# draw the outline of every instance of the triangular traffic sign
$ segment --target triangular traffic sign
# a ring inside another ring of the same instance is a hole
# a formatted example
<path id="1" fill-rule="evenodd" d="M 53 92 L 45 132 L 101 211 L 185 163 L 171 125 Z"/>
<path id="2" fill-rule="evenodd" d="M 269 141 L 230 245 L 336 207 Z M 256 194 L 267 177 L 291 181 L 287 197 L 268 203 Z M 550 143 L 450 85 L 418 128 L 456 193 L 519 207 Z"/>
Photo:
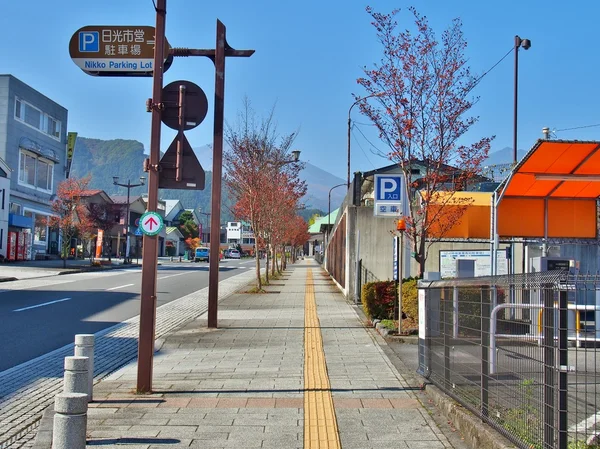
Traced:
<path id="1" fill-rule="evenodd" d="M 205 173 L 192 148 L 184 134 L 182 136 L 183 140 L 182 155 L 180 159 L 182 177 L 180 181 L 176 181 L 177 153 L 177 146 L 179 135 L 175 137 L 174 141 L 170 145 L 160 161 L 159 184 L 159 188 L 194 190 L 203 190 L 205 187 Z"/>

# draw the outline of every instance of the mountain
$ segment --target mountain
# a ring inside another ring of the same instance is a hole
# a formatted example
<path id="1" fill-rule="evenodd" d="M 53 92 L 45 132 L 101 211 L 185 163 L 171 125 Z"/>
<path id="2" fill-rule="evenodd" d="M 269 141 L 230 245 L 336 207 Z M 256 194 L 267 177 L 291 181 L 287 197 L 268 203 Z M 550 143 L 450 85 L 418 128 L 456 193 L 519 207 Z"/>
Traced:
<path id="1" fill-rule="evenodd" d="M 148 156 L 144 151 L 143 145 L 139 141 L 118 139 L 112 140 L 105 140 L 77 137 L 71 171 L 71 177 L 84 177 L 91 174 L 90 188 L 104 190 L 110 195 L 125 195 L 127 192 L 125 187 L 113 185 L 113 176 L 119 176 L 119 183 L 126 183 L 139 184 L 141 175 L 147 178 L 147 173 L 142 172 L 143 162 Z M 210 210 L 211 172 L 209 172 L 203 164 L 206 174 L 206 185 L 204 191 L 188 190 L 159 189 L 159 199 L 179 199 L 186 208 L 200 208 L 204 211 Z M 228 220 L 233 218 L 227 208 L 232 205 L 224 195 L 222 213 L 224 220 Z M 134 196 L 141 195 L 147 192 L 147 185 L 130 188 L 130 194 Z"/>
<path id="2" fill-rule="evenodd" d="M 339 207 L 347 194 L 346 181 L 309 163 L 306 163 L 304 170 L 302 172 L 302 176 L 307 184 L 307 192 L 303 200 L 307 207 L 317 208 L 328 212 L 329 202 L 329 192 L 332 187 L 341 184 L 345 185 L 336 188 L 331 191 L 331 209 L 332 211 Z"/>
<path id="3" fill-rule="evenodd" d="M 104 190 L 110 195 L 123 195 L 127 193 L 126 188 L 113 185 L 113 177 L 118 175 L 120 183 L 138 184 L 141 176 L 148 177 L 142 170 L 144 160 L 149 156 L 144 151 L 143 144 L 137 141 L 120 139 L 105 140 L 77 137 L 70 176 L 79 178 L 91 175 L 90 188 Z M 203 211 L 210 211 L 212 171 L 212 151 L 209 145 L 193 148 L 206 174 L 206 184 L 203 191 L 191 190 L 159 189 L 159 199 L 179 199 L 186 208 L 199 208 Z M 307 182 L 307 194 L 303 200 L 306 209 L 316 208 L 324 211 L 328 211 L 328 194 L 331 187 L 337 184 L 343 184 L 343 180 L 313 165 L 307 163 L 300 176 Z M 235 219 L 231 213 L 232 202 L 224 187 L 222 202 L 222 221 L 229 221 Z M 340 187 L 331 192 L 331 209 L 333 210 L 341 204 L 346 193 L 346 188 Z M 147 185 L 129 189 L 131 196 L 141 195 L 147 192 Z"/>
<path id="4" fill-rule="evenodd" d="M 489 153 L 488 157 L 482 164 L 482 166 L 510 164 L 513 162 L 513 149 L 509 147 L 504 147 L 506 148 Z M 523 150 L 518 150 L 517 155 L 517 160 L 519 161 L 525 156 L 527 152 Z"/>
<path id="5" fill-rule="evenodd" d="M 305 163 L 305 167 L 301 174 L 301 178 L 307 182 L 307 193 L 302 201 L 307 209 L 313 208 L 318 209 L 326 213 L 328 209 L 329 189 L 336 185 L 344 183 L 344 180 L 333 175 L 309 163 Z M 208 145 L 192 148 L 205 169 L 212 169 L 212 148 Z M 341 205 L 346 194 L 346 189 L 339 187 L 331 192 L 331 209 L 334 210 Z"/>

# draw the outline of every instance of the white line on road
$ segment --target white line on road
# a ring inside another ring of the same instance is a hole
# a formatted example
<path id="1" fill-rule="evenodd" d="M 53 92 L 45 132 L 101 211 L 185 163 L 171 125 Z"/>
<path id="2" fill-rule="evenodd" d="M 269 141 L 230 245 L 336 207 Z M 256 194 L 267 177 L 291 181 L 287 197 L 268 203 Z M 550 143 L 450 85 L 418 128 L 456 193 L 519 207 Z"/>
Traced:
<path id="1" fill-rule="evenodd" d="M 168 278 L 182 275 L 186 274 L 190 274 L 188 273 L 179 273 L 177 274 L 169 275 L 157 278 L 159 279 L 157 280 L 160 280 Z"/>
<path id="2" fill-rule="evenodd" d="M 72 299 L 70 298 L 65 298 L 57 300 L 56 300 L 36 305 L 18 309 L 12 310 L 15 312 L 19 312 L 44 306 L 60 302 L 66 301 Z"/>
<path id="3" fill-rule="evenodd" d="M 125 285 L 119 286 L 106 289 L 106 291 L 116 290 L 119 289 L 135 285 L 136 284 L 127 284 Z"/>

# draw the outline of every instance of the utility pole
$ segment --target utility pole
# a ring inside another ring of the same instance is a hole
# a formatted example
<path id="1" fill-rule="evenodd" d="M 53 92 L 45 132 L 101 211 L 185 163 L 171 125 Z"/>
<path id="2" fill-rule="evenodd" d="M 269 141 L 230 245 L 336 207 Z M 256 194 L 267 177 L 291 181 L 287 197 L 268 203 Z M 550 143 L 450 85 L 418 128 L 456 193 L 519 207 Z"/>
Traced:
<path id="1" fill-rule="evenodd" d="M 126 249 L 124 259 L 124 264 L 129 263 L 130 253 L 130 189 L 136 187 L 145 185 L 146 177 L 140 177 L 140 183 L 136 184 L 132 184 L 129 179 L 127 184 L 118 183 L 119 177 L 117 176 L 113 176 L 113 184 L 119 186 L 127 188 L 126 220 Z"/>

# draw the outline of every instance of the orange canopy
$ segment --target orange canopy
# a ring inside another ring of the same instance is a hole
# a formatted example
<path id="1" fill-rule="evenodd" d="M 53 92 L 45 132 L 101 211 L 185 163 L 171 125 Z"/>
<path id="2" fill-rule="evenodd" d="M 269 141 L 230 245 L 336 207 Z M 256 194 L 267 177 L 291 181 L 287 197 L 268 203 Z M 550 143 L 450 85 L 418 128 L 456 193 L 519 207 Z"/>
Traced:
<path id="1" fill-rule="evenodd" d="M 500 196 L 498 207 L 498 233 L 501 237 L 566 238 L 597 238 L 597 210 L 596 201 L 600 194 L 600 142 L 569 141 L 557 140 L 538 140 L 529 152 L 513 170 L 512 174 L 496 189 Z"/>
<path id="2" fill-rule="evenodd" d="M 504 193 L 504 197 L 562 198 L 575 199 L 597 199 L 600 195 L 600 142 L 539 140 L 514 170 Z"/>
<path id="3" fill-rule="evenodd" d="M 496 191 L 498 195 L 497 216 L 497 232 L 500 237 L 551 238 L 597 238 L 597 199 L 600 195 L 600 142 L 539 140 Z M 441 220 L 440 224 L 431 226 L 429 235 L 438 238 L 490 238 L 491 203 L 486 200 L 491 195 L 474 192 L 453 192 L 464 198 L 470 196 L 473 200 L 457 214 L 451 212 L 452 205 L 442 206 L 444 197 L 440 196 L 431 206 Z M 441 213 L 440 209 L 448 209 Z"/>

